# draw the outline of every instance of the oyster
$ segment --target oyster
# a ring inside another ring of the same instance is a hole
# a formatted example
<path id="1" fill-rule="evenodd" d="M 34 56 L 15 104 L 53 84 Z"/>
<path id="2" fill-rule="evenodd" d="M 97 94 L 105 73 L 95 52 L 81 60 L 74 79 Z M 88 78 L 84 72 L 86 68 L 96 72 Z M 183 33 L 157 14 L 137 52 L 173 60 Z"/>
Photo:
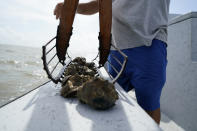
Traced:
<path id="1" fill-rule="evenodd" d="M 81 77 L 78 75 L 72 75 L 74 76 L 70 76 L 66 78 L 65 76 L 65 79 L 63 81 L 64 83 L 62 85 L 61 92 L 60 90 L 61 96 L 62 96 L 66 98 L 72 97 L 76 97 L 78 88 L 80 88 L 81 84 L 82 86 L 83 80 L 82 82 L 82 77 Z"/>
<path id="2" fill-rule="evenodd" d="M 73 61 L 73 62 L 83 66 L 86 64 L 86 59 L 83 57 L 76 57 Z"/>
<path id="3" fill-rule="evenodd" d="M 77 95 L 77 90 L 78 92 L 79 88 L 82 88 L 83 83 L 84 83 L 89 80 L 93 78 L 89 76 L 80 75 L 76 74 L 75 75 L 66 77 L 63 80 L 63 82 L 62 87 L 60 93 L 62 94 L 60 95 L 66 98 L 75 98 Z"/>
<path id="4" fill-rule="evenodd" d="M 62 96 L 66 98 L 72 97 L 76 97 L 77 92 L 80 87 L 87 81 L 93 78 L 97 72 L 96 68 L 95 67 L 94 63 L 86 63 L 86 59 L 82 57 L 77 57 L 72 61 L 65 71 L 64 74 L 65 77 L 63 79 L 61 91 L 60 90 L 61 96 Z"/>
<path id="5" fill-rule="evenodd" d="M 94 77 L 97 73 L 97 71 L 94 63 L 93 62 L 89 63 L 86 63 L 86 62 L 85 58 L 81 57 L 78 57 L 74 59 L 70 65 L 69 65 L 64 73 L 65 76 L 78 74 L 81 75 L 88 75 Z"/>
<path id="6" fill-rule="evenodd" d="M 77 58 L 73 60 L 67 68 L 64 73 L 64 78 L 62 84 L 61 92 L 61 96 L 68 98 L 72 97 L 73 98 L 77 97 L 80 101 L 91 106 L 92 107 L 96 109 L 103 109 L 101 110 L 107 109 L 115 105 L 115 102 L 118 98 L 118 94 L 115 89 L 113 84 L 108 82 L 108 81 L 103 79 L 96 76 L 97 72 L 97 71 L 96 67 L 94 63 L 86 63 L 86 59 L 85 58 L 77 57 Z"/>
<path id="7" fill-rule="evenodd" d="M 102 110 L 107 109 L 115 105 L 115 101 L 119 98 L 118 95 L 118 94 L 115 89 L 113 84 L 108 82 L 108 81 L 101 78 L 95 78 L 88 81 L 78 90 L 77 95 L 78 99 L 83 103 L 87 104 L 96 109 L 100 109 Z"/>

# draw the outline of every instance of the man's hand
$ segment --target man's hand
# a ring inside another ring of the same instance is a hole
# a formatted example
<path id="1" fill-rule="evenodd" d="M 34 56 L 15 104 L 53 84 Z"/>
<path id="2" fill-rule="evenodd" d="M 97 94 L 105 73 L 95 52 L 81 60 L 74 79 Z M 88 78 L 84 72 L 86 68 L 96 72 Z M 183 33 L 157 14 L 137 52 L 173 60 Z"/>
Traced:
<path id="1" fill-rule="evenodd" d="M 60 3 L 58 3 L 55 8 L 54 10 L 54 14 L 56 17 L 56 19 L 60 19 L 62 14 L 61 15 L 63 6 L 64 3 L 62 2 Z"/>
<path id="2" fill-rule="evenodd" d="M 98 12 L 98 0 L 93 0 L 87 3 L 82 3 L 78 5 L 77 12 L 79 14 L 87 15 L 91 15 L 94 14 Z M 63 8 L 64 2 L 60 2 L 62 3 L 58 3 L 55 8 L 54 10 L 54 14 L 56 17 L 56 19 L 60 19 L 62 14 L 62 10 Z"/>

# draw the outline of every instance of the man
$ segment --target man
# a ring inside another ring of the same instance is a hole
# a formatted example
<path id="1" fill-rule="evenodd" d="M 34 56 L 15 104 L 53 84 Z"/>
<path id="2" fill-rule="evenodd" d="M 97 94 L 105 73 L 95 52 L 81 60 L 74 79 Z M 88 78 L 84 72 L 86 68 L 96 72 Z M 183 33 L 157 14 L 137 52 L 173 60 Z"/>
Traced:
<path id="1" fill-rule="evenodd" d="M 170 0 L 113 0 L 112 11 L 113 16 L 112 21 L 112 43 L 117 47 L 123 51 L 128 57 L 128 61 L 125 70 L 122 75 L 118 82 L 123 88 L 127 92 L 131 90 L 133 86 L 134 87 L 138 104 L 159 124 L 160 122 L 160 98 L 162 89 L 165 83 L 166 77 L 167 55 L 166 46 L 167 48 L 167 30 L 168 18 L 169 6 Z M 90 2 L 86 3 L 79 4 L 77 11 L 77 13 L 86 15 L 90 15 L 98 12 L 98 0 L 95 0 Z M 63 3 L 58 3 L 53 13 L 55 14 L 57 19 L 61 17 L 61 10 Z M 112 59 L 111 54 L 116 55 L 116 57 L 120 57 L 116 51 L 112 49 L 110 54 L 109 59 L 118 69 L 119 65 Z M 108 69 L 112 75 L 115 75 L 114 69 Z"/>

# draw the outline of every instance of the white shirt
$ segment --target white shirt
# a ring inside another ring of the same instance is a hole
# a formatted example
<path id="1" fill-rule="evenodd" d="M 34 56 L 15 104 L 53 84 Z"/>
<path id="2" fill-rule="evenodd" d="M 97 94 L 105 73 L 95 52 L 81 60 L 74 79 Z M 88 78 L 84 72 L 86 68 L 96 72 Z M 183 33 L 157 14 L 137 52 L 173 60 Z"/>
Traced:
<path id="1" fill-rule="evenodd" d="M 118 47 L 120 49 L 124 49 L 137 47 L 145 45 L 150 47 L 153 39 L 158 39 L 167 43 L 167 26 L 168 22 L 169 6 L 170 0 L 113 0 L 112 9 L 112 39 L 112 43 Z"/>

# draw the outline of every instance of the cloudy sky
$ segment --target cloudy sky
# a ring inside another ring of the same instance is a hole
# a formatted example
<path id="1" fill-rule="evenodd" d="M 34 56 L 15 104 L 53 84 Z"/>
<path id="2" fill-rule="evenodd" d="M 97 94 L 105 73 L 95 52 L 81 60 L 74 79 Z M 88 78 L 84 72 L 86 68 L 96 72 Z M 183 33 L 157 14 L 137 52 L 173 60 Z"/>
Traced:
<path id="1" fill-rule="evenodd" d="M 0 44 L 11 44 L 18 45 L 33 46 L 40 47 L 52 37 L 56 35 L 56 29 L 59 21 L 55 20 L 55 16 L 53 16 L 53 10 L 56 4 L 64 0 L 55 0 L 1 0 L 0 3 Z M 97 48 L 98 42 L 97 38 L 99 30 L 98 27 L 98 14 L 91 16 L 87 16 L 77 15 L 75 19 L 74 26 L 74 33 L 71 40 L 71 44 L 76 45 L 73 47 L 80 47 L 77 45 L 83 45 L 84 48 L 89 46 L 89 49 L 93 49 Z M 197 0 L 171 0 L 170 13 L 183 14 L 193 11 L 197 11 Z M 86 2 L 90 0 L 80 0 L 80 2 Z"/>

